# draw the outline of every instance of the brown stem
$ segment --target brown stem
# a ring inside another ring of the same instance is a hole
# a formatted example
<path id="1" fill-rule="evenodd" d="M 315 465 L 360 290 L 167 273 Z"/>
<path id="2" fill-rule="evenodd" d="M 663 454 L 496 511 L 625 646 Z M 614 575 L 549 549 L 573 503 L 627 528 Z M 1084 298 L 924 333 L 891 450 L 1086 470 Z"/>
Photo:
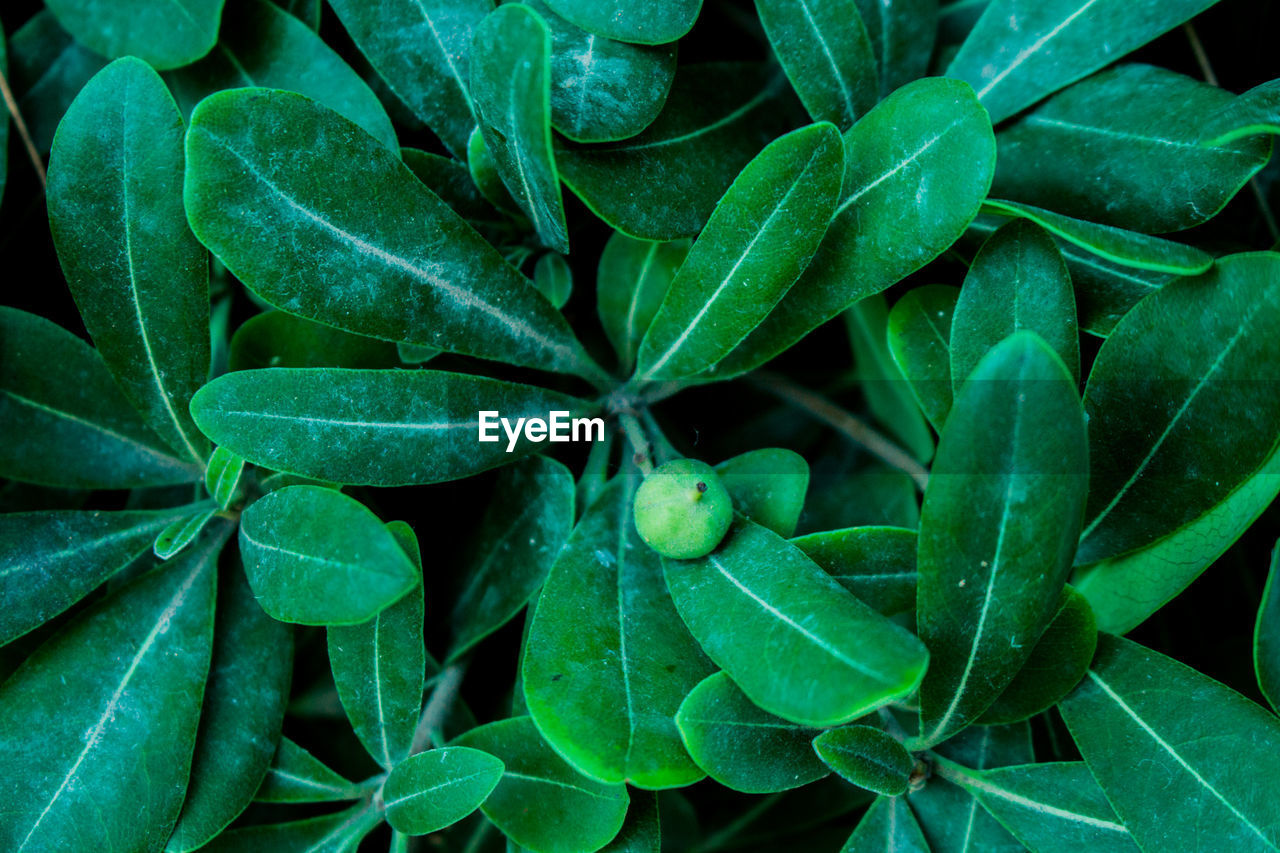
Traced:
<path id="1" fill-rule="evenodd" d="M 33 165 L 43 189 L 47 189 L 47 177 L 44 163 L 23 119 L 5 74 L 0 71 L 0 93 L 3 97 L 7 109 L 13 120 L 16 129 L 23 142 L 29 158 Z"/>

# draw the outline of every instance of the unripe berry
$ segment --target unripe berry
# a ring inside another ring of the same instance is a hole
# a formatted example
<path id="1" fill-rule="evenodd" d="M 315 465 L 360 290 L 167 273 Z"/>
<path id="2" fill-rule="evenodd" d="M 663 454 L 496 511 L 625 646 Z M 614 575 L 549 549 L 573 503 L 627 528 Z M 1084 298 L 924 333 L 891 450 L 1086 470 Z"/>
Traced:
<path id="1" fill-rule="evenodd" d="M 704 556 L 714 550 L 727 533 L 733 519 L 732 499 L 714 469 L 702 461 L 690 459 L 679 459 L 667 463 L 654 470 L 642 483 L 635 496 L 634 513 L 636 528 L 642 539 L 659 554 L 676 559 L 690 559 Z"/>

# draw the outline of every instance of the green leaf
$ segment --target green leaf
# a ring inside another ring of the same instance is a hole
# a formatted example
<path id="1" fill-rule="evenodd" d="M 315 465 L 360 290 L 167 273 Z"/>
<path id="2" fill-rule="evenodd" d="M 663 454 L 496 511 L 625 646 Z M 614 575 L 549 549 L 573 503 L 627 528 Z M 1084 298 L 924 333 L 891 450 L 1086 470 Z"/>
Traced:
<path id="1" fill-rule="evenodd" d="M 1004 767 L 988 770 L 971 770 L 941 758 L 935 767 L 942 777 L 964 788 L 1008 830 L 1033 851 L 1068 850 L 1091 850 L 1103 853 L 1137 853 L 1138 848 L 1083 762 L 1044 763 Z"/>
<path id="2" fill-rule="evenodd" d="M 537 260 L 533 281 L 535 286 L 557 309 L 563 309 L 571 296 L 573 284 L 572 271 L 564 257 L 556 253 L 547 253 Z"/>
<path id="3" fill-rule="evenodd" d="M 507 189 L 498 173 L 492 156 L 485 142 L 479 126 L 472 131 L 467 144 L 467 167 L 472 182 L 483 197 L 495 208 L 507 214 L 519 222 L 522 227 L 527 227 L 528 223 L 515 200 Z"/>
<path id="4" fill-rule="evenodd" d="M 614 232 L 607 241 L 599 261 L 597 273 L 597 311 L 605 332 L 618 356 L 620 372 L 629 372 L 634 364 L 639 345 L 658 311 L 671 283 L 690 250 L 690 240 L 659 242 L 634 239 L 621 232 Z"/>
<path id="5" fill-rule="evenodd" d="M 201 99 L 223 89 L 258 87 L 288 90 L 314 99 L 359 125 L 393 151 L 400 150 L 390 119 L 372 90 L 312 28 L 268 0 L 238 0 L 227 5 L 217 43 L 209 55 L 197 63 L 165 75 L 184 114 L 188 117 Z"/>
<path id="6" fill-rule="evenodd" d="M 41 646 L 0 689 L 0 848 L 16 851 L 89 849 L 160 850 L 168 837 L 183 803 L 213 640 L 216 558 L 230 530 L 223 524 L 185 556 L 134 581 L 90 609 Z M 100 816 L 87 822 L 85 814 Z"/>
<path id="7" fill-rule="evenodd" d="M 251 317 L 237 328 L 230 345 L 229 368 L 234 371 L 259 368 L 280 367 L 302 368 L 333 367 L 373 369 L 398 366 L 396 346 L 385 341 L 354 334 L 280 311 L 271 310 Z"/>
<path id="8" fill-rule="evenodd" d="M 63 27 L 79 42 L 96 53 L 112 59 L 132 55 L 160 70 L 189 64 L 208 53 L 216 41 L 224 0 L 52 0 L 46 4 Z"/>
<path id="9" fill-rule="evenodd" d="M 1004 226 L 984 244 L 970 267 L 955 308 L 951 334 L 951 363 L 953 387 L 957 392 L 985 354 L 1007 336 L 1024 329 L 1037 333 L 1062 359 L 1077 384 L 1080 379 L 1080 354 L 1074 294 L 1069 271 L 1051 235 L 1030 221 L 1018 220 Z"/>
<path id="10" fill-rule="evenodd" d="M 1202 125 L 1200 131 L 1201 145 L 1212 148 L 1228 145 L 1246 137 L 1259 134 L 1274 135 L 1280 131 L 1280 81 L 1274 80 L 1262 84 L 1230 100 Z M 18 36 L 14 37 L 15 59 L 17 51 L 16 44 Z"/>
<path id="11" fill-rule="evenodd" d="M 257 604 L 237 559 L 220 576 L 211 669 L 205 692 L 187 796 L 178 823 L 165 848 L 170 853 L 185 853 L 201 847 L 218 834 L 248 806 L 272 763 L 288 699 L 293 659 L 293 637 L 291 628 L 268 617 Z"/>
<path id="12" fill-rule="evenodd" d="M 667 788 L 691 784 L 704 776 L 685 751 L 674 718 L 683 698 L 713 669 L 681 622 L 664 585 L 661 558 L 641 541 L 632 520 L 633 499 L 641 478 L 634 466 L 628 466 L 587 510 L 555 562 L 540 596 L 525 648 L 522 670 L 524 694 L 530 714 L 542 735 L 569 763 L 586 775 L 608 783 L 629 782 L 641 788 Z"/>
<path id="13" fill-rule="evenodd" d="M 502 780 L 504 768 L 502 761 L 479 750 L 462 747 L 446 747 L 417 754 L 397 764 L 388 777 L 383 790 L 387 820 L 397 831 L 412 835 L 421 835 L 436 832 L 460 820 L 475 811 Z"/>
<path id="14" fill-rule="evenodd" d="M 1144 300 L 1122 320 L 1097 356 L 1084 397 L 1090 436 L 1090 490 L 1087 519 L 1076 561 L 1085 564 L 1133 551 L 1177 530 L 1215 506 L 1263 465 L 1280 435 L 1280 397 L 1274 393 L 1275 365 L 1280 363 L 1280 255 L 1259 253 L 1224 257 L 1203 277 L 1176 281 Z"/>
<path id="15" fill-rule="evenodd" d="M 974 86 L 993 120 L 999 122 L 1057 90 L 1113 62 L 1213 5 L 1217 0 L 1046 0 L 1032 5 L 1016 0 L 995 0 L 987 8 L 945 73 L 969 82 Z"/>
<path id="16" fill-rule="evenodd" d="M 749 163 L 726 192 L 671 283 L 664 300 L 640 347 L 636 377 L 639 382 L 687 377 L 710 370 L 767 316 L 803 271 L 819 245 L 835 207 L 844 168 L 841 140 L 833 125 L 821 123 L 794 131 L 773 142 Z"/>
<path id="17" fill-rule="evenodd" d="M 904 797 L 881 797 L 877 798 L 858 824 L 857 828 L 844 847 L 841 853 L 881 853 L 886 850 L 895 853 L 929 853 L 929 846 Z"/>
<path id="18" fill-rule="evenodd" d="M 169 559 L 182 550 L 193 541 L 217 512 L 216 507 L 201 510 L 183 518 L 176 519 L 158 534 L 153 544 L 153 550 L 156 556 L 162 560 Z"/>
<path id="19" fill-rule="evenodd" d="M 1280 719 L 1243 696 L 1173 660 L 1121 638 L 1100 636 L 1098 653 L 1085 680 L 1059 708 L 1092 773 L 1141 848 L 1148 850 L 1193 850 L 1197 849 L 1274 850 L 1280 842 L 1280 807 L 1271 788 L 1258 782 L 1280 773 Z M 1134 784 L 1134 767 L 1150 767 L 1158 773 L 1159 785 Z M 1241 757 L 1247 756 L 1248 772 L 1241 773 Z"/>
<path id="20" fill-rule="evenodd" d="M 992 194 L 1095 222 L 1147 233 L 1178 231 L 1200 224 L 1215 216 L 1270 157 L 1270 139 L 1256 135 L 1213 148 L 1199 144 L 1206 120 L 1234 99 L 1223 90 L 1161 68 L 1135 64 L 1108 70 L 1070 87 L 1002 131 L 997 137 L 999 154 Z"/>
<path id="21" fill-rule="evenodd" d="M 843 132 L 851 127 L 857 119 L 874 107 L 878 99 L 876 58 L 870 38 L 855 0 L 840 0 L 811 4 L 810 0 L 789 3 L 784 0 L 756 0 L 756 9 L 774 52 L 810 116 L 817 122 L 830 122 Z"/>
<path id="22" fill-rule="evenodd" d="M 930 667 L 920 689 L 921 744 L 939 743 L 979 716 L 1001 693 L 1022 667 L 1057 609 L 1075 550 L 1087 491 L 1088 451 L 1083 413 L 1075 384 L 1060 358 L 1033 332 L 1018 332 L 988 352 L 963 386 L 943 432 L 923 504 L 918 551 L 920 578 L 917 605 L 918 632 L 930 652 Z"/>
<path id="23" fill-rule="evenodd" d="M 790 541 L 857 598 L 885 616 L 915 610 L 918 575 L 916 568 L 917 537 L 915 530 L 882 526 L 864 526 L 810 534 Z"/>
<path id="24" fill-rule="evenodd" d="M 203 853 L 278 853 L 282 851 L 306 851 L 310 853 L 354 853 L 360 845 L 361 840 L 383 822 L 382 813 L 366 802 L 343 811 L 333 814 L 285 823 L 247 827 L 222 834 L 209 845 L 201 849 Z"/>
<path id="25" fill-rule="evenodd" d="M 312 31 L 318 31 L 320 27 L 322 10 L 322 0 L 275 0 L 276 5 L 288 12 L 308 26 Z"/>
<path id="26" fill-rule="evenodd" d="M 466 154 L 468 137 L 477 123 L 469 82 L 469 59 L 474 32 L 493 7 L 491 0 L 331 0 L 330 5 L 358 47 L 400 100 L 435 132 L 453 155 L 460 158 Z"/>
<path id="27" fill-rule="evenodd" d="M 209 449 L 186 410 L 192 394 L 207 380 L 210 368 L 208 273 L 207 255 L 188 229 L 182 209 L 183 144 L 185 125 L 161 78 L 140 60 L 129 58 L 115 61 L 92 79 L 73 103 L 59 127 L 50 159 L 48 197 L 50 227 L 61 265 L 86 327 L 123 392 L 155 431 L 184 458 L 202 466 Z M 103 145 L 104 133 L 116 141 Z"/>
<path id="28" fill-rule="evenodd" d="M 308 318 L 361 334 L 553 370 L 598 374 L 561 315 L 471 227 L 416 179 L 395 154 L 333 111 L 301 96 L 273 90 L 241 89 L 211 95 L 196 108 L 187 137 L 186 211 L 196 234 L 243 283 L 268 302 Z"/>
<path id="29" fill-rule="evenodd" d="M 1276 579 L 1280 574 L 1280 543 L 1272 552 L 1271 566 L 1256 620 L 1253 642 L 1253 654 L 1255 670 L 1261 691 L 1272 707 L 1280 714 L 1280 585 Z"/>
<path id="30" fill-rule="evenodd" d="M 426 654 L 423 637 L 424 605 L 423 589 L 420 582 L 408 594 L 367 621 L 360 624 L 330 627 L 327 632 L 328 654 L 338 695 L 356 734 L 368 752 L 383 768 L 390 770 L 409 755 L 422 703 L 425 680 Z M 385 527 L 421 573 L 422 568 L 418 540 L 410 527 L 403 522 L 392 522 Z"/>
<path id="31" fill-rule="evenodd" d="M 663 560 L 667 583 L 682 618 L 712 660 L 725 669 L 747 696 L 765 710 L 789 720 L 815 726 L 839 725 L 915 690 L 923 675 L 927 657 L 916 638 L 857 600 L 798 549 L 767 529 L 741 518 L 717 551 L 702 559 L 682 561 Z"/>
<path id="32" fill-rule="evenodd" d="M 57 125 L 73 100 L 87 82 L 107 64 L 106 60 L 78 43 L 62 27 L 49 9 L 42 9 L 14 32 L 9 41 L 9 81 L 17 101 L 18 109 L 38 150 L 46 153 L 51 146 Z"/>
<path id="33" fill-rule="evenodd" d="M 472 747 L 493 755 L 505 764 L 504 776 L 481 807 L 487 817 L 512 841 L 536 853 L 576 853 L 595 850 L 603 846 L 617 834 L 625 819 L 628 801 L 626 786 L 603 784 L 581 775 L 559 757 L 542 739 L 530 718 L 519 717 L 488 724 L 468 732 L 455 741 L 456 745 Z"/>
<path id="34" fill-rule="evenodd" d="M 221 509 L 227 509 L 236 497 L 244 469 L 244 459 L 224 448 L 218 447 L 213 452 L 209 460 L 205 476 L 206 489 Z"/>
<path id="35" fill-rule="evenodd" d="M 792 451 L 781 448 L 765 448 L 738 455 L 718 464 L 715 468 L 732 499 L 735 511 L 782 537 L 788 537 L 794 534 L 803 506 L 809 480 L 809 466 L 802 456 Z"/>
<path id="36" fill-rule="evenodd" d="M 886 95 L 918 78 L 926 76 L 937 33 L 938 0 L 855 0 L 874 47 L 881 95 Z"/>
<path id="37" fill-rule="evenodd" d="M 976 214 L 988 190 L 995 159 L 995 142 L 987 115 L 965 82 L 932 77 L 901 88 L 869 113 L 844 135 L 846 171 L 840 200 L 826 236 L 808 268 L 769 317 L 721 366 L 720 375 L 734 375 L 763 363 L 861 299 L 885 289 L 936 258 L 959 238 Z"/>
<path id="38" fill-rule="evenodd" d="M 575 500 L 572 474 L 560 463 L 543 456 L 535 456 L 505 469 L 500 475 L 476 535 L 465 586 L 457 593 L 451 616 L 452 634 L 449 660 L 455 660 L 484 638 L 514 618 L 542 586 L 573 525 Z"/>
<path id="39" fill-rule="evenodd" d="M 659 817 L 659 807 L 657 794 L 636 792 L 632 796 L 625 821 L 619 833 L 606 847 L 602 848 L 602 853 L 660 853 L 662 832 Z"/>
<path id="40" fill-rule="evenodd" d="M 412 148 L 401 148 L 401 156 L 404 162 L 423 183 L 462 217 L 492 240 L 495 235 L 509 227 L 508 222 L 483 195 L 473 179 L 466 162 Z"/>
<path id="41" fill-rule="evenodd" d="M 147 427 L 126 401 L 98 353 L 78 338 L 44 318 L 8 307 L 0 307 L 0 431 L 6 438 L 0 445 L 0 475 L 17 480 L 71 488 L 125 488 L 193 482 L 201 477 L 203 468 L 174 457 L 161 439 Z"/>
<path id="42" fill-rule="evenodd" d="M 0 542 L 6 543 L 0 554 L 0 647 L 58 615 L 150 549 L 155 536 L 174 519 L 182 517 L 191 507 L 154 511 L 131 510 L 116 512 L 66 510 L 0 514 Z"/>
<path id="43" fill-rule="evenodd" d="M 349 800 L 359 798 L 363 792 L 361 786 L 351 782 L 330 769 L 303 748 L 288 738 L 282 736 L 269 769 L 254 797 L 254 801 L 269 803 L 305 803 Z"/>
<path id="44" fill-rule="evenodd" d="M 850 725 L 826 731 L 813 740 L 813 747 L 821 760 L 847 781 L 860 787 L 885 796 L 897 796 L 907 792 L 908 778 L 916 761 L 900 742 L 882 730 L 868 725 Z"/>
<path id="45" fill-rule="evenodd" d="M 627 3 L 616 0 L 547 0 L 552 9 L 586 31 L 600 36 L 638 44 L 663 44 L 675 41 L 685 35 L 692 27 L 700 11 L 702 0 L 647 0 L 643 3 Z"/>
<path id="46" fill-rule="evenodd" d="M 959 289 L 944 285 L 927 285 L 907 292 L 894 305 L 888 315 L 887 336 L 889 351 L 900 372 L 906 379 L 920 407 L 935 429 L 941 432 L 953 403 L 950 340 L 953 316 L 959 296 Z"/>
<path id="47" fill-rule="evenodd" d="M 684 700 L 675 719 L 690 755 L 711 778 L 730 789 L 745 793 L 771 793 L 801 787 L 829 774 L 830 770 L 817 756 L 811 744 L 817 729 L 792 723 L 764 711 L 751 702 L 724 672 L 707 676 Z"/>
<path id="48" fill-rule="evenodd" d="M 246 509 L 240 523 L 240 545 L 249 581 L 261 607 L 280 621 L 314 625 L 352 625 L 365 622 L 406 595 L 419 581 L 418 571 L 395 538 L 366 507 L 337 491 L 314 486 L 290 486 L 267 494 Z"/>
<path id="49" fill-rule="evenodd" d="M 552 145 L 551 122 L 551 32 L 537 13 L 523 4 L 505 4 L 493 12 L 477 27 L 473 39 L 470 64 L 471 86 L 483 139 L 501 179 L 531 223 L 543 244 L 557 252 L 568 253 L 569 243 L 562 196 Z"/>
<path id="50" fill-rule="evenodd" d="M 768 142 L 789 129 L 785 76 L 766 66 L 734 63 L 684 65 L 678 72 L 662 113 L 641 135 L 622 142 L 599 145 L 558 147 L 556 157 L 563 182 L 609 225 L 635 238 L 666 241 L 698 234 L 724 194 L 742 169 Z"/>
<path id="51" fill-rule="evenodd" d="M 539 388 L 451 372 L 424 370 L 275 369 L 231 373 L 205 386 L 192 402 L 192 414 L 206 435 L 257 465 L 325 480 L 351 484 L 408 485 L 457 479 L 512 462 L 541 448 L 522 435 L 513 447 L 494 415 L 488 426 L 486 442 L 479 442 L 478 412 L 497 412 L 518 430 L 517 418 L 548 418 L 551 412 L 568 412 L 568 419 L 594 414 L 589 403 Z"/>

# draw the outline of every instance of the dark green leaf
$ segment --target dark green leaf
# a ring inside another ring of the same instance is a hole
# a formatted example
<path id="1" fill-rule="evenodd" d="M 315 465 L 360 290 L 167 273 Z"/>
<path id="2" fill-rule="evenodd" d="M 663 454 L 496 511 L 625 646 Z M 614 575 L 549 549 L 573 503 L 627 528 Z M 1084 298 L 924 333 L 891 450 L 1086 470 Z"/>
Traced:
<path id="1" fill-rule="evenodd" d="M 905 798 L 880 796 L 873 804 L 860 821 L 857 828 L 844 847 L 841 853 L 929 853 L 929 847 L 917 822 Z"/>
<path id="2" fill-rule="evenodd" d="M 811 534 L 790 540 L 854 596 L 886 616 L 915 610 L 917 579 L 916 561 L 917 539 L 915 531 L 897 527 L 865 526 Z"/>
<path id="3" fill-rule="evenodd" d="M 866 725 L 852 725 L 829 730 L 814 739 L 813 746 L 819 757 L 839 775 L 857 786 L 885 796 L 897 796 L 905 793 L 915 760 L 898 741 L 881 729 Z"/>
<path id="4" fill-rule="evenodd" d="M 734 510 L 782 537 L 788 537 L 794 534 L 803 505 L 809 481 L 809 467 L 803 457 L 793 451 L 780 448 L 764 448 L 736 456 L 715 466 L 723 484 L 733 500 Z"/>
<path id="5" fill-rule="evenodd" d="M 217 512 L 217 507 L 203 509 L 172 522 L 157 535 L 153 545 L 154 554 L 163 561 L 172 557 L 190 544 Z"/>
<path id="6" fill-rule="evenodd" d="M 305 803 L 349 800 L 361 797 L 362 787 L 346 779 L 327 767 L 303 748 L 286 737 L 282 736 L 269 769 L 254 797 L 254 801 L 272 803 Z"/>
<path id="7" fill-rule="evenodd" d="M 556 253 L 547 253 L 537 260 L 533 281 L 535 286 L 557 309 L 562 309 L 568 301 L 572 292 L 573 282 L 572 271 L 564 257 Z"/>
<path id="8" fill-rule="evenodd" d="M 354 334 L 280 311 L 268 311 L 250 318 L 237 329 L 231 341 L 229 368 L 234 371 L 259 368 L 280 367 L 298 368 L 335 367 L 372 369 L 394 367 L 399 362 L 395 346 L 385 341 Z"/>
<path id="9" fill-rule="evenodd" d="M 690 241 L 653 242 L 633 238 L 616 231 L 605 245 L 597 270 L 597 310 L 604 329 L 618 356 L 620 371 L 629 372 L 633 366 L 639 345 L 661 305 L 671 282 L 690 251 Z"/>
<path id="10" fill-rule="evenodd" d="M 1202 125 L 1200 131 L 1201 144 L 1210 147 L 1218 147 L 1230 144 L 1245 137 L 1260 134 L 1274 135 L 1280 131 L 1280 81 L 1273 80 L 1262 84 L 1230 100 Z M 16 56 L 17 35 L 14 36 L 14 51 Z"/>
<path id="11" fill-rule="evenodd" d="M 959 297 L 959 289 L 943 285 L 927 285 L 907 292 L 893 306 L 888 316 L 887 337 L 889 350 L 899 370 L 907 380 L 911 390 L 924 413 L 940 433 L 953 403 L 950 356 L 950 338 L 953 314 Z"/>
<path id="12" fill-rule="evenodd" d="M 208 53 L 216 41 L 224 0 L 51 0 L 46 5 L 73 37 L 95 53 L 112 59 L 132 54 L 157 69 L 167 69 L 189 64 Z"/>
<path id="13" fill-rule="evenodd" d="M 619 833 L 607 846 L 602 849 L 601 853 L 661 853 L 661 832 L 657 794 L 636 792 L 632 796 L 626 819 Z"/>
<path id="14" fill-rule="evenodd" d="M 425 185 L 472 225 L 487 234 L 507 227 L 504 219 L 482 194 L 472 178 L 466 162 L 412 148 L 401 148 L 401 156 L 404 162 Z"/>
<path id="15" fill-rule="evenodd" d="M 938 0 L 856 0 L 873 45 L 877 61 L 880 93 L 886 95 L 918 78 L 926 76 L 937 33 Z"/>
<path id="16" fill-rule="evenodd" d="M 18 109 L 38 150 L 46 153 L 51 146 L 57 125 L 77 94 L 92 77 L 105 66 L 106 60 L 79 44 L 65 31 L 51 12 L 45 9 L 38 12 L 13 33 L 9 41 L 10 83 L 17 100 Z"/>
<path id="17" fill-rule="evenodd" d="M 559 14 L 590 33 L 627 42 L 642 44 L 662 44 L 675 41 L 686 34 L 692 27 L 700 11 L 702 0 L 647 0 L 643 3 L 626 3 L 615 0 L 548 0 L 548 4 Z"/>
<path id="18" fill-rule="evenodd" d="M 421 835 L 436 832 L 460 820 L 476 810 L 502 779 L 504 767 L 500 760 L 479 750 L 462 747 L 446 747 L 417 754 L 397 764 L 388 777 L 383 790 L 387 820 L 397 831 L 412 835 Z"/>
<path id="19" fill-rule="evenodd" d="M 314 31 L 318 31 L 321 23 L 322 5 L 321 0 L 275 0 L 275 4 L 300 20 Z"/>
<path id="20" fill-rule="evenodd" d="M 1254 666 L 1261 691 L 1272 707 L 1280 714 L 1280 582 L 1276 581 L 1280 574 L 1280 543 L 1272 552 L 1271 566 L 1256 620 L 1253 647 Z"/>
<path id="21" fill-rule="evenodd" d="M 202 853 L 279 853 L 283 851 L 305 851 L 309 853 L 354 853 L 363 838 L 383 822 L 383 814 L 366 802 L 343 811 L 333 814 L 285 823 L 241 828 L 224 834 L 202 849 Z"/>
<path id="22" fill-rule="evenodd" d="M 514 218 L 523 226 L 529 225 L 518 205 L 507 189 L 497 171 L 491 153 L 486 145 L 480 128 L 476 127 L 468 138 L 467 149 L 467 166 L 472 182 L 480 193 L 492 206 Z"/>

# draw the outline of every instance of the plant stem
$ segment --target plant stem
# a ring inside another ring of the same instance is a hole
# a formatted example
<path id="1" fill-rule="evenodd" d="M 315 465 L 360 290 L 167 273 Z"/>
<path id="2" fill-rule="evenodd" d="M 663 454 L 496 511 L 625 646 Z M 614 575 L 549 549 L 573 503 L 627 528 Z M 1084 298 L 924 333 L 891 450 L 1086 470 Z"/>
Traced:
<path id="1" fill-rule="evenodd" d="M 652 446 L 642 425 L 634 412 L 627 410 L 619 412 L 619 422 L 629 441 L 634 451 L 634 462 L 641 471 L 646 477 L 653 471 Z"/>
<path id="2" fill-rule="evenodd" d="M 681 455 L 668 440 L 653 415 L 650 409 L 646 408 L 641 413 L 642 422 L 650 437 L 656 463 L 660 465 L 668 461 L 679 458 Z"/>
<path id="3" fill-rule="evenodd" d="M 33 165 L 42 188 L 47 190 L 47 175 L 43 162 L 19 110 L 6 76 L 0 72 L 0 93 L 3 97 L 6 107 L 14 122 L 15 127 L 24 144 L 27 154 Z"/>
<path id="4" fill-rule="evenodd" d="M 891 441 L 863 421 L 818 394 L 799 385 L 787 378 L 776 374 L 756 374 L 749 378 L 752 384 L 805 411 L 817 419 L 827 424 L 892 467 L 909 475 L 921 491 L 927 487 L 929 471 Z"/>
<path id="5" fill-rule="evenodd" d="M 417 754 L 433 743 L 438 743 L 438 733 L 442 728 L 455 701 L 457 700 L 466 669 L 466 661 L 460 661 L 447 666 L 436 679 L 434 689 L 422 713 L 416 728 L 410 754 Z"/>

